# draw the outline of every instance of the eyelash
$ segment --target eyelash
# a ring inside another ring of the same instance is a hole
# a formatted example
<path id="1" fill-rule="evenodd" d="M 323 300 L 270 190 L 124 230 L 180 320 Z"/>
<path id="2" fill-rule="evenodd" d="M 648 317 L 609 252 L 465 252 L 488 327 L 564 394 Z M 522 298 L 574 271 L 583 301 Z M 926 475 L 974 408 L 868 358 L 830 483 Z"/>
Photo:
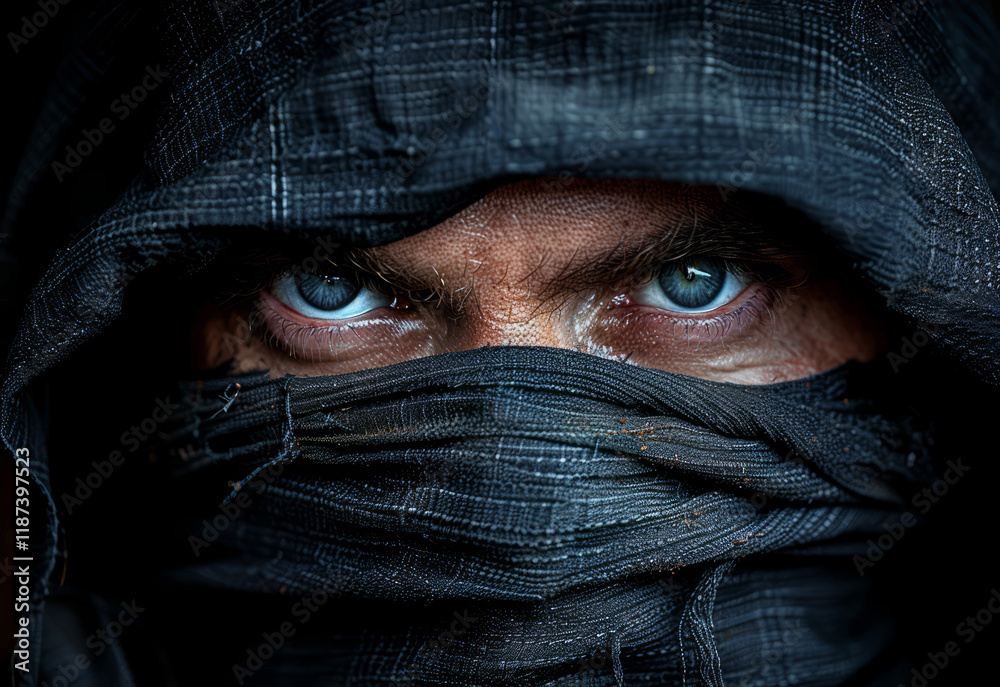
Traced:
<path id="1" fill-rule="evenodd" d="M 598 286 L 599 291 L 616 293 L 609 301 L 617 308 L 609 314 L 609 321 L 625 327 L 647 326 L 672 327 L 672 336 L 701 344 L 722 341 L 734 334 L 738 336 L 753 327 L 773 319 L 774 309 L 780 298 L 782 287 L 790 287 L 797 278 L 777 262 L 724 259 L 725 268 L 745 275 L 754 292 L 733 310 L 704 318 L 651 310 L 649 306 L 622 302 L 629 300 L 627 295 L 636 284 L 656 274 L 663 264 L 633 274 L 612 284 Z M 393 293 L 391 285 L 373 275 L 359 271 L 351 276 L 361 285 L 387 295 L 395 295 L 393 315 L 362 316 L 350 323 L 314 325 L 296 321 L 280 313 L 263 295 L 286 269 L 272 269 L 271 276 L 267 278 L 251 306 L 248 321 L 251 331 L 269 347 L 277 349 L 294 358 L 312 362 L 314 357 L 328 351 L 336 358 L 350 347 L 344 337 L 356 336 L 365 344 L 368 332 L 377 328 L 381 340 L 389 336 L 399 338 L 406 333 L 415 331 L 419 325 L 405 316 L 415 302 L 433 306 L 433 299 L 422 292 L 402 295 Z M 714 257 L 709 251 L 696 257 Z M 683 328 L 678 337 L 677 327 Z"/>
<path id="2" fill-rule="evenodd" d="M 314 351 L 330 351 L 336 357 L 343 346 L 348 346 L 343 337 L 351 335 L 363 337 L 369 327 L 392 327 L 399 333 L 413 328 L 413 324 L 398 315 L 392 318 L 381 315 L 341 324 L 332 323 L 319 326 L 297 322 L 281 314 L 277 308 L 286 306 L 271 303 L 272 297 L 259 296 L 252 306 L 249 315 L 249 330 L 270 347 L 278 349 L 294 358 L 314 362 Z M 410 308 L 398 297 L 390 307 L 398 308 L 397 312 L 406 313 Z"/>
<path id="3" fill-rule="evenodd" d="M 678 325 L 683 327 L 682 338 L 707 343 L 723 340 L 735 330 L 736 337 L 742 334 L 749 328 L 769 321 L 773 322 L 773 317 L 783 291 L 802 284 L 806 276 L 795 274 L 784 266 L 783 262 L 767 262 L 751 259 L 735 259 L 728 258 L 719 260 L 726 269 L 745 279 L 749 283 L 744 292 L 752 290 L 752 294 L 745 299 L 742 293 L 736 298 L 745 300 L 732 310 L 707 317 L 699 317 L 660 310 L 653 310 L 648 306 L 622 302 L 629 300 L 627 294 L 647 279 L 654 278 L 669 261 L 662 262 L 654 267 L 639 271 L 628 278 L 605 288 L 620 294 L 611 300 L 615 305 L 624 306 L 625 312 L 613 317 L 623 326 L 634 325 L 636 320 L 643 322 L 652 319 L 658 322 L 669 322 L 674 328 L 673 335 Z M 696 252 L 686 255 L 684 259 L 699 258 L 711 259 L 719 257 L 710 251 Z M 708 311 L 705 316 L 715 311 Z"/>
<path id="4" fill-rule="evenodd" d="M 675 334 L 677 326 L 683 326 L 682 338 L 707 343 L 723 340 L 733 332 L 735 326 L 735 336 L 743 334 L 749 327 L 756 326 L 767 320 L 772 320 L 776 305 L 780 297 L 780 291 L 772 285 L 757 282 L 749 285 L 746 290 L 753 290 L 752 294 L 733 310 L 715 315 L 704 319 L 690 316 L 681 316 L 664 311 L 648 310 L 649 306 L 633 304 L 624 306 L 626 311 L 612 318 L 619 321 L 622 326 L 636 326 L 636 321 L 645 322 L 652 319 L 658 322 L 666 321 L 673 325 Z"/>

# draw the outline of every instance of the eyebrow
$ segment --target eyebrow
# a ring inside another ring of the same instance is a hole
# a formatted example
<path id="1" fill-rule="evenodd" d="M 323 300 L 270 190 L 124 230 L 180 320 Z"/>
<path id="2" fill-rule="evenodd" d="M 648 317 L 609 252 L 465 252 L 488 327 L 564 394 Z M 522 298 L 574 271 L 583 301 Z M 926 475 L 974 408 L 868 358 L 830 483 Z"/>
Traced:
<path id="1" fill-rule="evenodd" d="M 776 199 L 752 194 L 745 194 L 714 205 L 691 205 L 674 224 L 657 227 L 655 234 L 642 247 L 629 246 L 624 238 L 613 247 L 598 254 L 574 255 L 556 276 L 536 285 L 538 295 L 546 297 L 620 284 L 648 273 L 664 263 L 701 256 L 750 267 L 751 277 L 771 283 L 783 282 L 793 285 L 789 274 L 775 267 L 777 263 L 808 254 L 798 239 L 793 244 L 786 235 L 786 227 L 805 224 L 804 218 Z M 377 290 L 380 285 L 403 291 L 416 300 L 446 305 L 459 312 L 475 290 L 474 274 L 465 276 L 460 284 L 448 284 L 441 278 L 436 283 L 414 275 L 402 264 L 374 248 L 350 247 L 333 262 L 341 266 L 351 265 L 365 285 Z M 543 266 L 547 256 L 543 255 L 537 267 L 518 282 L 529 280 Z"/>
<path id="2" fill-rule="evenodd" d="M 697 257 L 709 257 L 735 263 L 757 263 L 774 262 L 797 256 L 803 253 L 781 239 L 775 226 L 762 220 L 758 215 L 730 207 L 729 211 L 710 210 L 700 213 L 696 210 L 685 214 L 673 224 L 657 226 L 655 235 L 637 250 L 628 248 L 623 239 L 615 247 L 596 255 L 586 255 L 584 260 L 567 262 L 567 270 L 551 281 L 559 283 L 560 287 L 577 290 L 622 282 L 632 276 L 646 273 L 665 263 Z"/>

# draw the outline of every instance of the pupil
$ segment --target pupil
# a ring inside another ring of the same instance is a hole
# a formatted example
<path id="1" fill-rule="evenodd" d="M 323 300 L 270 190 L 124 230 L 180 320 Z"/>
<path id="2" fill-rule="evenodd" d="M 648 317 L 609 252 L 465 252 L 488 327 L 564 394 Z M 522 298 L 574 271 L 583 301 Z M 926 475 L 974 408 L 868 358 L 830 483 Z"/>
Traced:
<path id="1" fill-rule="evenodd" d="M 339 277 L 323 276 L 312 274 L 300 274 L 295 276 L 295 282 L 301 296 L 307 303 L 320 310 L 332 311 L 342 308 L 351 302 L 359 291 L 360 287 L 346 279 Z"/>
<path id="2" fill-rule="evenodd" d="M 659 277 L 660 286 L 670 300 L 682 307 L 691 309 L 702 308 L 710 304 L 721 292 L 725 282 L 726 272 L 723 266 L 706 260 L 692 260 L 692 261 L 676 263 L 673 268 L 664 270 Z"/>

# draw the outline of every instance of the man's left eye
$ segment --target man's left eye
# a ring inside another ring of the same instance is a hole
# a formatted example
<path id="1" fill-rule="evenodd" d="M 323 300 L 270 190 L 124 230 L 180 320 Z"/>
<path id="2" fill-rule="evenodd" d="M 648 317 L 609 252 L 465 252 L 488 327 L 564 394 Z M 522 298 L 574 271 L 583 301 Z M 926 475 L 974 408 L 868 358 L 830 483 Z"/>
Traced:
<path id="1" fill-rule="evenodd" d="M 310 318 L 326 320 L 336 320 L 354 317 L 391 304 L 393 298 L 364 287 L 344 276 L 303 273 L 294 274 L 286 273 L 277 279 L 272 287 L 272 293 L 280 302 L 302 315 Z"/>
<path id="2" fill-rule="evenodd" d="M 746 278 L 726 267 L 722 261 L 705 258 L 693 258 L 665 264 L 652 278 L 633 289 L 629 296 L 637 304 L 648 305 L 679 313 L 700 313 L 715 310 L 734 300 L 749 284 Z"/>

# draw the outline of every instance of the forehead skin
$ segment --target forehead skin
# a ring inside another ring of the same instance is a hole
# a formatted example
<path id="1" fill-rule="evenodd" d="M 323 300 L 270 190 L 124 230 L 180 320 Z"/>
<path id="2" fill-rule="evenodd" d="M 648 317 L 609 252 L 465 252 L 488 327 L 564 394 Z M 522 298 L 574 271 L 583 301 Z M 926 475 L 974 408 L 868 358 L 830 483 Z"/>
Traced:
<path id="1" fill-rule="evenodd" d="M 709 190 L 646 180 L 575 180 L 566 187 L 537 180 L 519 182 L 499 188 L 471 206 L 430 229 L 373 251 L 381 260 L 431 284 L 443 276 L 463 277 L 466 283 L 456 283 L 454 289 L 466 285 L 472 274 L 495 283 L 538 287 L 552 283 L 565 274 L 587 265 L 593 258 L 620 245 L 625 253 L 638 253 L 663 229 L 693 216 L 710 203 Z"/>

